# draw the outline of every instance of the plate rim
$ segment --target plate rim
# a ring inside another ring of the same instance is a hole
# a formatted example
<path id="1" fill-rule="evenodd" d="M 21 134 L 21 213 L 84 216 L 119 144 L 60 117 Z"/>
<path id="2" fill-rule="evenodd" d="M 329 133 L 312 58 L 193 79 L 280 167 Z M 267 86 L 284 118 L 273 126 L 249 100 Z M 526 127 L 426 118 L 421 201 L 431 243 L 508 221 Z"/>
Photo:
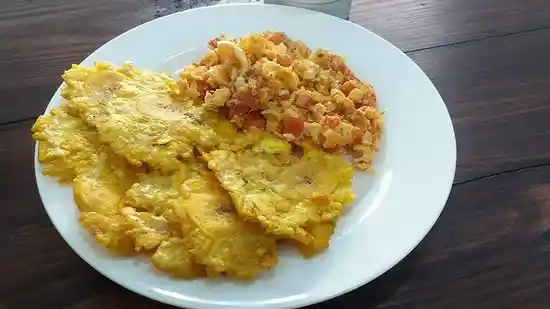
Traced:
<path id="1" fill-rule="evenodd" d="M 421 237 L 417 238 L 414 246 L 408 248 L 402 256 L 394 257 L 391 263 L 387 263 L 387 267 L 379 269 L 377 273 L 371 274 L 363 279 L 336 292 L 324 294 L 320 296 L 316 295 L 279 304 L 271 304 L 263 308 L 296 308 L 311 305 L 329 300 L 350 292 L 373 281 L 402 261 L 420 244 L 435 225 L 446 205 L 453 185 L 453 181 L 456 174 L 457 149 L 454 125 L 447 107 L 441 95 L 427 74 L 419 67 L 417 63 L 389 41 L 380 36 L 376 33 L 364 27 L 347 20 L 341 19 L 327 14 L 306 9 L 281 5 L 257 3 L 222 3 L 214 5 L 199 7 L 173 13 L 145 22 L 123 32 L 98 47 L 79 63 L 86 62 L 95 55 L 97 51 L 106 45 L 127 35 L 139 28 L 144 27 L 161 19 L 171 18 L 175 15 L 187 15 L 202 10 L 214 10 L 218 7 L 237 6 L 261 6 L 269 10 L 271 6 L 277 8 L 284 7 L 289 10 L 306 12 L 310 14 L 324 15 L 334 20 L 365 31 L 388 44 L 393 49 L 406 56 L 412 63 L 428 80 L 442 103 L 447 116 L 445 120 L 450 124 L 450 130 L 453 148 L 451 154 L 453 163 L 449 171 L 450 180 L 446 187 L 444 200 L 438 210 L 437 214 L 431 214 L 434 216 L 429 225 L 424 227 Z M 34 163 L 35 179 L 42 204 L 52 224 L 58 233 L 72 250 L 76 254 L 91 267 L 105 277 L 128 290 L 156 301 L 178 307 L 184 307 L 194 309 L 206 308 L 198 303 L 162 295 L 150 289 L 144 289 L 140 290 L 123 280 L 94 265 L 87 257 L 81 254 L 61 232 L 44 202 L 44 193 L 38 178 L 42 177 L 41 164 L 38 160 L 38 142 L 35 142 L 34 153 Z M 59 94 L 63 83 L 61 83 L 46 106 L 44 114 L 52 108 L 51 104 Z M 220 305 L 215 308 L 226 308 L 225 305 Z M 253 308 L 253 306 L 246 306 L 246 308 Z M 232 306 L 227 306 L 227 308 L 235 308 Z"/>

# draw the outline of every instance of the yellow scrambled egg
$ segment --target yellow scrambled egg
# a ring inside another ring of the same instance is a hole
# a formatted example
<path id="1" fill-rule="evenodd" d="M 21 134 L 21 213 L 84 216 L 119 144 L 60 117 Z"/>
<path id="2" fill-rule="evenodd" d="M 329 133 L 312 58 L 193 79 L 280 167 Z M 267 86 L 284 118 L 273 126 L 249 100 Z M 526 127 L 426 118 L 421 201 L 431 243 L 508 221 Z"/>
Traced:
<path id="1" fill-rule="evenodd" d="M 348 152 L 353 157 L 354 168 L 370 171 L 374 155 L 378 150 L 384 125 L 383 116 L 377 106 L 377 98 L 373 86 L 357 78 L 347 65 L 343 57 L 323 49 L 311 50 L 304 42 L 292 40 L 283 32 L 264 31 L 237 38 L 222 36 L 209 41 L 209 47 L 200 60 L 182 69 L 174 92 L 178 97 L 198 100 L 206 107 L 224 112 L 229 120 L 240 128 L 247 129 L 253 127 L 272 133 L 294 144 L 312 143 L 332 153 Z"/>

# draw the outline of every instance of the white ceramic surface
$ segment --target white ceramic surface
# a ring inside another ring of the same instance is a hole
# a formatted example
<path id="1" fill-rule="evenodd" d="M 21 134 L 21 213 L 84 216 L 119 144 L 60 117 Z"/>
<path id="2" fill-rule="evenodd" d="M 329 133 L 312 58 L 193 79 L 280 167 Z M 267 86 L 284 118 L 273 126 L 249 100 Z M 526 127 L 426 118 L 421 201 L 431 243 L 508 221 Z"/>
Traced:
<path id="1" fill-rule="evenodd" d="M 143 260 L 117 258 L 109 255 L 92 240 L 77 224 L 77 213 L 70 187 L 58 185 L 54 179 L 42 176 L 40 165 L 35 159 L 37 185 L 46 210 L 56 228 L 69 245 L 89 264 L 110 279 L 135 292 L 159 301 L 182 307 L 215 309 L 228 308 L 256 308 L 269 309 L 298 307 L 322 301 L 352 290 L 378 277 L 406 256 L 422 239 L 434 224 L 445 204 L 453 181 L 456 159 L 456 146 L 452 124 L 445 105 L 434 86 L 418 66 L 394 46 L 366 29 L 349 22 L 317 12 L 282 6 L 245 4 L 241 5 L 221 5 L 190 10 L 160 18 L 134 28 L 105 44 L 82 62 L 87 66 L 98 60 L 119 64 L 131 59 L 139 67 L 172 71 L 187 64 L 205 50 L 208 40 L 222 33 L 237 36 L 268 29 L 286 32 L 292 38 L 302 40 L 312 47 L 326 48 L 346 57 L 349 65 L 358 77 L 372 83 L 377 91 L 380 108 L 385 112 L 386 132 L 382 140 L 382 150 L 376 158 L 376 176 L 357 173 L 353 184 L 358 197 L 339 222 L 329 250 L 313 259 L 306 261 L 293 252 L 282 251 L 277 269 L 250 283 L 237 283 L 229 281 L 198 280 L 192 281 L 175 280 L 154 271 L 147 261 Z M 47 110 L 60 104 L 59 89 L 49 103 Z"/>

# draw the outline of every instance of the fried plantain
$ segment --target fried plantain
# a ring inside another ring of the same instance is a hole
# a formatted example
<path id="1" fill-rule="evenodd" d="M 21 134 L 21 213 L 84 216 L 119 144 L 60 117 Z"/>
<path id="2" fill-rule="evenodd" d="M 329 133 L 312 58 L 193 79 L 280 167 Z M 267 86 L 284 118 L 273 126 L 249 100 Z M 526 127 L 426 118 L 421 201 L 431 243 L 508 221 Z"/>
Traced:
<path id="1" fill-rule="evenodd" d="M 174 204 L 174 214 L 181 219 L 184 234 L 193 255 L 198 262 L 205 265 L 209 276 L 228 275 L 246 279 L 255 277 L 265 270 L 273 268 L 277 264 L 276 242 L 274 237 L 267 235 L 259 225 L 243 221 L 238 215 L 229 196 L 219 184 L 212 172 L 208 170 L 204 164 L 197 164 L 194 175 L 181 185 L 182 199 Z"/>
<path id="2" fill-rule="evenodd" d="M 43 165 L 43 174 L 58 177 L 59 181 L 64 183 L 68 183 L 72 182 L 78 171 L 90 164 L 89 163 L 96 155 L 96 151 L 99 147 L 99 143 L 96 132 L 94 129 L 87 126 L 78 118 L 71 116 L 61 107 L 56 107 L 48 114 L 40 116 L 32 127 L 32 138 L 38 142 L 38 159 Z"/>
<path id="3" fill-rule="evenodd" d="M 352 167 L 340 157 L 328 154 L 314 147 L 306 146 L 302 157 L 293 155 L 290 144 L 266 133 L 255 145 L 240 151 L 216 150 L 203 154 L 209 166 L 216 174 L 222 185 L 230 194 L 239 214 L 247 220 L 258 222 L 273 234 L 294 239 L 310 248 L 304 251 L 323 251 L 327 246 L 332 230 L 325 227 L 333 225 L 339 216 L 342 206 L 351 202 L 355 198 L 351 188 Z"/>
<path id="4" fill-rule="evenodd" d="M 193 149 L 190 141 L 182 135 L 177 133 L 177 128 L 175 124 L 186 121 L 193 122 L 196 117 L 191 110 L 191 102 L 177 102 L 171 99 L 168 94 L 168 84 L 171 78 L 164 74 L 135 70 L 130 63 L 118 68 L 102 63 L 98 63 L 90 69 L 75 65 L 64 74 L 63 78 L 66 84 L 62 91 L 62 96 L 68 100 L 68 106 L 71 113 L 78 115 L 87 124 L 97 129 L 100 141 L 109 145 L 115 153 L 125 158 L 132 164 L 136 166 L 149 166 L 164 171 L 172 171 L 179 168 L 181 161 L 193 157 Z"/>
<path id="5" fill-rule="evenodd" d="M 169 239 L 162 241 L 160 245 L 152 256 L 151 259 L 152 264 L 158 269 L 166 272 L 176 277 L 187 278 L 187 279 L 205 276 L 206 275 L 205 268 L 201 265 L 196 263 L 191 255 L 185 242 L 182 238 L 177 237 L 173 237 Z"/>

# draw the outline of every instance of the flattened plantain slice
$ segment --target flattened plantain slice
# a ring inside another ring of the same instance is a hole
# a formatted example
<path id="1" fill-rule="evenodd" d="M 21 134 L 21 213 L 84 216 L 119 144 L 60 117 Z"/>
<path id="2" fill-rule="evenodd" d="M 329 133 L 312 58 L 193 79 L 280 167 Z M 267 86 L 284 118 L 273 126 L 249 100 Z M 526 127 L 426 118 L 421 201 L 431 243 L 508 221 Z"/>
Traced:
<path id="1" fill-rule="evenodd" d="M 174 214 L 181 219 L 184 234 L 193 255 L 198 262 L 205 265 L 209 276 L 228 275 L 246 279 L 255 277 L 263 271 L 273 268 L 277 264 L 276 242 L 274 237 L 267 235 L 259 225 L 243 221 L 238 215 L 229 196 L 220 185 L 212 173 L 202 164 L 198 164 L 194 175 L 184 182 L 181 187 L 182 198 L 173 205 Z"/>
<path id="2" fill-rule="evenodd" d="M 127 234 L 133 238 L 135 246 L 134 250 L 139 251 L 143 250 L 148 251 L 153 251 L 163 242 L 168 240 L 173 237 L 182 237 L 180 224 L 176 219 L 171 210 L 171 202 L 178 199 L 180 195 L 177 188 L 186 177 L 186 172 L 185 165 L 181 163 L 182 167 L 171 175 L 162 175 L 158 172 L 154 172 L 138 175 L 139 181 L 133 184 L 125 194 L 120 212 L 125 216 L 128 229 Z"/>
<path id="3" fill-rule="evenodd" d="M 78 115 L 87 124 L 97 129 L 100 141 L 109 145 L 117 155 L 124 157 L 135 166 L 147 165 L 160 170 L 168 172 L 179 168 L 181 161 L 193 157 L 193 148 L 190 140 L 177 133 L 180 122 L 193 122 L 196 117 L 191 110 L 192 102 L 176 102 L 169 97 L 168 83 L 172 80 L 164 74 L 135 70 L 130 63 L 119 68 L 102 63 L 98 63 L 90 69 L 75 65 L 63 75 L 65 86 L 62 91 L 62 96 L 68 100 L 68 107 L 72 114 Z"/>
<path id="4" fill-rule="evenodd" d="M 181 223 L 173 213 L 170 205 L 181 197 L 178 188 L 184 180 L 188 178 L 188 164 L 181 164 L 180 169 L 170 175 L 162 175 L 157 172 L 139 175 L 139 182 L 134 183 L 126 193 L 122 203 L 124 207 L 120 210 L 124 217 L 128 229 L 126 233 L 133 241 L 135 251 L 147 251 L 154 252 L 151 258 L 152 264 L 158 269 L 166 272 L 176 277 L 190 278 L 205 275 L 205 268 L 196 262 L 183 240 L 185 236 L 181 230 Z"/>
<path id="5" fill-rule="evenodd" d="M 167 240 L 163 241 L 152 256 L 151 259 L 152 264 L 158 269 L 168 273 L 174 276 L 189 279 L 198 277 L 202 277 L 206 275 L 205 269 L 202 265 L 195 263 L 195 262 L 187 247 L 184 240 L 178 237 L 173 237 Z"/>
<path id="6" fill-rule="evenodd" d="M 59 182 L 68 183 L 72 182 L 78 171 L 87 166 L 91 160 L 95 158 L 96 152 L 99 146 L 96 130 L 87 126 L 78 118 L 71 116 L 61 107 L 56 107 L 49 114 L 40 116 L 32 127 L 32 138 L 38 142 L 38 159 L 43 165 L 43 174 L 58 177 Z"/>
<path id="7" fill-rule="evenodd" d="M 307 246 L 312 245 L 308 250 L 316 252 L 324 250 L 327 246 L 332 230 L 323 228 L 322 232 L 315 226 L 332 226 L 339 216 L 342 206 L 351 202 L 354 197 L 351 187 L 352 167 L 338 156 L 328 154 L 313 147 L 306 147 L 301 158 L 294 156 L 288 143 L 266 133 L 254 146 L 239 151 L 223 150 L 215 150 L 204 155 L 209 167 L 214 171 L 218 179 L 231 196 L 237 210 L 246 220 L 258 222 L 273 234 L 294 239 Z"/>

